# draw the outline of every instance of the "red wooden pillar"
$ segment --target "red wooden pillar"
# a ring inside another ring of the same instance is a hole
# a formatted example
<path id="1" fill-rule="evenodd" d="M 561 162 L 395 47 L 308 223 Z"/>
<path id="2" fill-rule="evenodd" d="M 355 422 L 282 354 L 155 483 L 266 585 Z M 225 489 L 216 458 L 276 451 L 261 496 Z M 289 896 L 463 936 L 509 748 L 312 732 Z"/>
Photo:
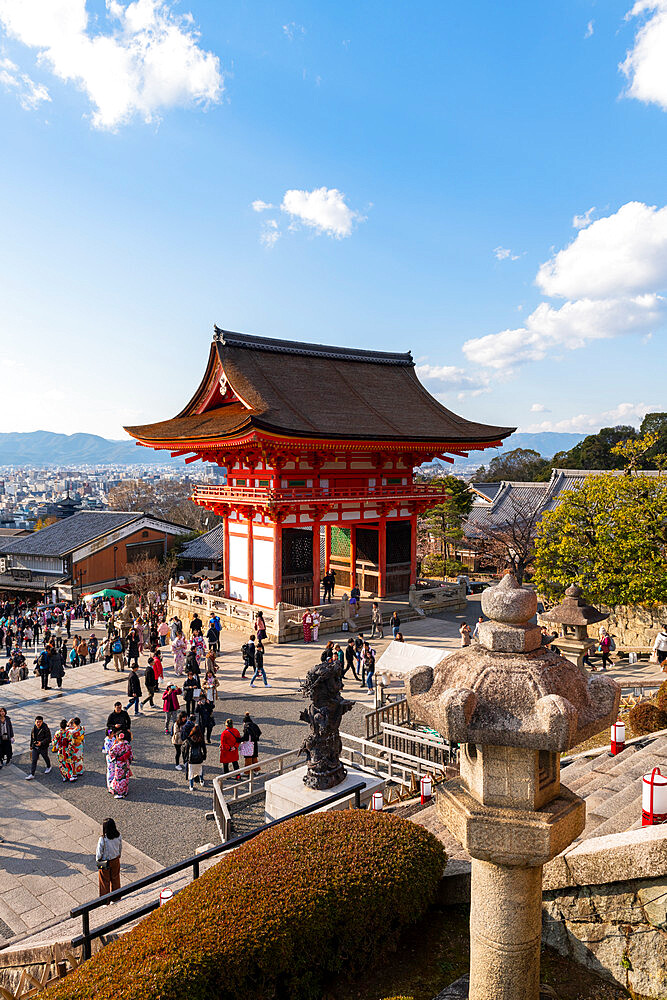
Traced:
<path id="1" fill-rule="evenodd" d="M 350 589 L 356 585 L 356 557 L 357 553 L 356 538 L 356 525 L 350 525 Z"/>
<path id="2" fill-rule="evenodd" d="M 378 597 L 383 598 L 386 594 L 386 516 L 379 517 L 378 542 Z"/>
<path id="3" fill-rule="evenodd" d="M 248 555 L 247 557 L 248 567 L 247 571 L 248 575 L 248 603 L 254 604 L 254 591 L 253 580 L 254 576 L 253 537 L 253 514 L 249 514 L 248 519 Z"/>
<path id="4" fill-rule="evenodd" d="M 410 516 L 411 538 L 411 543 L 410 572 L 410 585 L 416 584 L 417 572 L 417 515 L 416 513 Z"/>
<path id="5" fill-rule="evenodd" d="M 328 574 L 330 569 L 331 545 L 331 526 L 328 522 L 325 526 L 325 573 Z"/>
<path id="6" fill-rule="evenodd" d="M 274 563 L 273 572 L 274 594 L 274 601 L 275 605 L 282 601 L 282 524 L 277 520 L 274 527 Z"/>
<path id="7" fill-rule="evenodd" d="M 318 607 L 321 603 L 320 590 L 320 521 L 316 519 L 313 523 L 313 544 L 312 548 L 313 552 L 313 604 Z"/>
<path id="8" fill-rule="evenodd" d="M 223 570 L 224 576 L 223 583 L 225 596 L 229 598 L 230 594 L 230 579 L 229 556 L 229 532 L 230 520 L 229 516 L 225 516 L 224 520 L 223 535 Z"/>

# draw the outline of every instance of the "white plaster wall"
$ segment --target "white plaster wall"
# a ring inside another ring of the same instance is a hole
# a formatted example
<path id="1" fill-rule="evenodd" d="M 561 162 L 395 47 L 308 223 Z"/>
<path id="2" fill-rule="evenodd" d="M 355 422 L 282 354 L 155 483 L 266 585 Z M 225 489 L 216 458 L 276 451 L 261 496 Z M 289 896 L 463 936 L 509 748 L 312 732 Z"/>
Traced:
<path id="1" fill-rule="evenodd" d="M 253 577 L 255 581 L 269 585 L 273 585 L 274 544 L 272 540 L 258 539 L 253 539 Z"/>
<path id="2" fill-rule="evenodd" d="M 248 602 L 248 588 L 247 583 L 239 583 L 234 581 L 230 581 L 230 598 L 244 602 Z"/>
<path id="3" fill-rule="evenodd" d="M 233 577 L 237 577 L 247 581 L 248 573 L 248 545 L 247 538 L 240 538 L 230 534 L 229 543 L 229 575 Z M 246 587 L 246 598 L 247 600 L 247 585 Z M 234 594 L 232 596 L 237 597 L 239 596 Z"/>

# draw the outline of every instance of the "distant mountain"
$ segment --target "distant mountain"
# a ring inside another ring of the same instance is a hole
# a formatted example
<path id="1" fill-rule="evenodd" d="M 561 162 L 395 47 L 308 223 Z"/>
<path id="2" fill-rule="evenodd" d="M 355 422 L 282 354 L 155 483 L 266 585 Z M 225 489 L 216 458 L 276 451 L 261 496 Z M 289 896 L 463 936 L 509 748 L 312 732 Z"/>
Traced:
<path id="1" fill-rule="evenodd" d="M 183 460 L 171 459 L 169 452 L 160 452 L 142 447 L 137 447 L 133 441 L 116 441 L 85 433 L 68 435 L 42 431 L 25 433 L 0 433 L 0 465 L 28 465 L 42 467 L 53 465 L 98 465 L 109 464 L 120 465 L 177 463 Z"/>
<path id="2" fill-rule="evenodd" d="M 534 433 L 518 433 L 511 434 L 505 441 L 502 449 L 487 449 L 481 452 L 469 451 L 469 457 L 456 459 L 452 466 L 435 458 L 433 465 L 440 465 L 449 472 L 454 472 L 459 474 L 470 473 L 483 465 L 488 465 L 491 460 L 498 455 L 519 448 L 536 450 L 544 458 L 551 459 L 557 452 L 569 450 L 582 440 L 587 435 L 572 433 L 546 432 Z"/>
<path id="3" fill-rule="evenodd" d="M 550 432 L 524 433 L 519 432 L 511 435 L 506 439 L 502 450 L 506 452 L 519 448 L 530 449 L 537 451 L 545 458 L 552 458 L 556 453 L 569 450 L 585 438 L 586 434 Z"/>

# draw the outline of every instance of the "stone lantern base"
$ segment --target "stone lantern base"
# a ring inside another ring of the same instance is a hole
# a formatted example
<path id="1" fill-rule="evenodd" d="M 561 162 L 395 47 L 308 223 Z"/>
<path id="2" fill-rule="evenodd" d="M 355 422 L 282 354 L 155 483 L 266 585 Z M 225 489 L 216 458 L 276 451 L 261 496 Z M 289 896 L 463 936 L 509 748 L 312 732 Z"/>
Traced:
<path id="1" fill-rule="evenodd" d="M 534 867 L 541 866 L 560 853 L 583 831 L 585 824 L 585 802 L 562 785 L 558 796 L 536 811 L 521 810 L 482 805 L 465 787 L 460 777 L 446 782 L 436 788 L 436 808 L 441 820 L 473 858 L 502 865 Z"/>

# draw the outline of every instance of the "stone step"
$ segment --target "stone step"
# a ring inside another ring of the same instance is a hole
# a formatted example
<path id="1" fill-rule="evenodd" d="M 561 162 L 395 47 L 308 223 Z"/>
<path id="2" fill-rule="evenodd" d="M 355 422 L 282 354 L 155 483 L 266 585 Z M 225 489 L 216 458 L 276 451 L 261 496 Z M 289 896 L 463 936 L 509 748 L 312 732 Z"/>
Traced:
<path id="1" fill-rule="evenodd" d="M 633 828 L 637 821 L 641 826 L 641 800 L 636 793 L 631 796 L 631 801 L 627 802 L 624 808 L 616 807 L 616 812 L 603 822 L 594 828 L 590 836 L 596 837 L 620 833 Z"/>

